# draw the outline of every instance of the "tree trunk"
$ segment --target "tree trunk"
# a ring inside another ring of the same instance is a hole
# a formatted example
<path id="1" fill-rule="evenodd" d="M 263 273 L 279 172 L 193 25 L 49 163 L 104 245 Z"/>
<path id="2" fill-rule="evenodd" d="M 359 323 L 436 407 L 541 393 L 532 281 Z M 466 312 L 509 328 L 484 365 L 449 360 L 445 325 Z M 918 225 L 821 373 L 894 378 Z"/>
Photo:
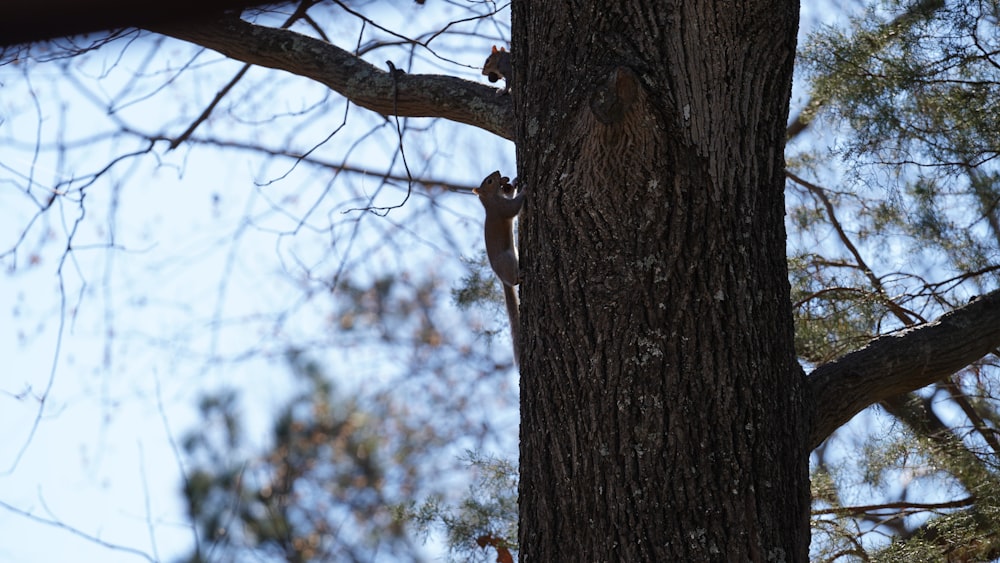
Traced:
<path id="1" fill-rule="evenodd" d="M 520 538 L 523 563 L 567 561 L 806 561 L 809 541 L 808 416 L 803 376 L 795 358 L 785 255 L 783 152 L 798 14 L 795 1 L 726 2 L 582 1 L 559 4 L 527 0 L 513 3 L 513 92 L 517 122 L 518 173 L 528 194 L 519 229 L 522 261 L 522 324 Z"/>

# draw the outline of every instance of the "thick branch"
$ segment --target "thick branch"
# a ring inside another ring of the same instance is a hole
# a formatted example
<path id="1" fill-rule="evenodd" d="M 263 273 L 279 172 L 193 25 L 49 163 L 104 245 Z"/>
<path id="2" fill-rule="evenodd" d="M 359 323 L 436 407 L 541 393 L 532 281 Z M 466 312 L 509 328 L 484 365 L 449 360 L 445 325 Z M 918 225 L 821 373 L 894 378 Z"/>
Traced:
<path id="1" fill-rule="evenodd" d="M 816 411 L 811 434 L 811 448 L 815 447 L 835 430 L 867 406 L 895 395 L 917 389 L 944 378 L 987 354 L 1000 344 L 1000 289 L 975 299 L 965 306 L 945 314 L 937 320 L 895 334 L 877 338 L 864 347 L 817 368 L 809 377 L 809 387 Z"/>
<path id="2" fill-rule="evenodd" d="M 362 107 L 386 116 L 417 117 L 439 117 L 478 127 L 508 139 L 513 139 L 514 126 L 513 109 L 510 96 L 497 96 L 494 88 L 464 79 L 447 76 L 397 73 L 395 78 L 391 74 L 332 44 L 288 30 L 257 26 L 229 14 L 213 19 L 172 24 L 149 25 L 150 30 L 212 49 L 230 58 L 255 65 L 282 70 L 318 81 Z"/>

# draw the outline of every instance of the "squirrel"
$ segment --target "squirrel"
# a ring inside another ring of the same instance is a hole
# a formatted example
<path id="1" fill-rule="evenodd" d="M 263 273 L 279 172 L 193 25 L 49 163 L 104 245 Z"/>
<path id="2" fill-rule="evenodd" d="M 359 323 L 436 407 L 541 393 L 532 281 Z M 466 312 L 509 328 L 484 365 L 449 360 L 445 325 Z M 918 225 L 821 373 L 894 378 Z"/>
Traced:
<path id="1" fill-rule="evenodd" d="M 498 49 L 494 44 L 491 54 L 487 58 L 482 69 L 482 75 L 487 76 L 490 83 L 495 83 L 502 77 L 505 81 L 505 87 L 496 91 L 498 95 L 509 94 L 512 74 L 511 54 L 502 47 Z"/>
<path id="2" fill-rule="evenodd" d="M 513 221 L 523 205 L 525 193 L 523 189 L 516 190 L 507 177 L 503 177 L 499 171 L 494 171 L 484 179 L 479 188 L 473 189 L 473 193 L 477 195 L 485 210 L 484 232 L 487 256 L 492 268 L 501 282 L 511 329 L 515 363 L 519 365 L 519 301 L 515 286 L 520 283 L 519 265 L 516 247 L 514 243 Z"/>

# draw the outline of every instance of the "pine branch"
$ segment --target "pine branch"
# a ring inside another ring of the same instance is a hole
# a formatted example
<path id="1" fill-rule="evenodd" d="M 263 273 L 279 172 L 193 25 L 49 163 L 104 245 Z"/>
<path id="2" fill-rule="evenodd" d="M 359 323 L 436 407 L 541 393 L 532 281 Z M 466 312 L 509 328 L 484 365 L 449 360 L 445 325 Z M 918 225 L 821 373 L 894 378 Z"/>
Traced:
<path id="1" fill-rule="evenodd" d="M 976 499 L 972 497 L 965 498 L 951 501 L 935 503 L 922 503 L 901 501 L 876 504 L 847 506 L 813 510 L 811 515 L 819 515 L 832 514 L 844 516 L 854 516 L 863 515 L 867 513 L 885 511 L 903 511 L 911 513 L 930 511 L 941 511 L 949 509 L 969 507 L 974 504 Z"/>

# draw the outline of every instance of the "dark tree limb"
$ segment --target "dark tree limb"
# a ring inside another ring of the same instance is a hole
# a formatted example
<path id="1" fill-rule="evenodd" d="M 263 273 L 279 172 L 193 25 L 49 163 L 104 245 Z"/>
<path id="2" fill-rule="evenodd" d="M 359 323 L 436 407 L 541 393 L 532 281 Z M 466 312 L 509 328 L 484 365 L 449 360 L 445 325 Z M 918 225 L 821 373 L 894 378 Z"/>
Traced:
<path id="1" fill-rule="evenodd" d="M 939 319 L 890 335 L 877 338 L 864 347 L 819 367 L 810 374 L 808 383 L 815 410 L 809 448 L 815 448 L 834 431 L 867 406 L 894 396 L 917 389 L 944 378 L 989 353 L 1000 344 L 1000 289 L 973 300 L 967 305 L 943 315 Z"/>
<path id="2" fill-rule="evenodd" d="M 201 15 L 248 7 L 268 3 L 259 0 L 176 0 L 169 2 L 136 2 L 128 0 L 4 0 L 3 5 L 3 15 L 0 19 L 0 47 L 10 46 L 123 28 L 142 27 L 156 23 L 181 21 Z"/>
<path id="3" fill-rule="evenodd" d="M 393 73 L 373 65 L 345 50 L 326 42 L 288 30 L 259 26 L 240 19 L 234 15 L 224 15 L 211 19 L 173 24 L 159 24 L 146 26 L 149 30 L 212 49 L 232 59 L 259 66 L 285 71 L 312 79 L 329 87 L 359 106 L 385 116 L 416 117 L 438 117 L 481 128 L 508 139 L 513 139 L 514 129 L 513 108 L 510 96 L 497 96 L 492 87 L 456 77 L 436 75 Z"/>

